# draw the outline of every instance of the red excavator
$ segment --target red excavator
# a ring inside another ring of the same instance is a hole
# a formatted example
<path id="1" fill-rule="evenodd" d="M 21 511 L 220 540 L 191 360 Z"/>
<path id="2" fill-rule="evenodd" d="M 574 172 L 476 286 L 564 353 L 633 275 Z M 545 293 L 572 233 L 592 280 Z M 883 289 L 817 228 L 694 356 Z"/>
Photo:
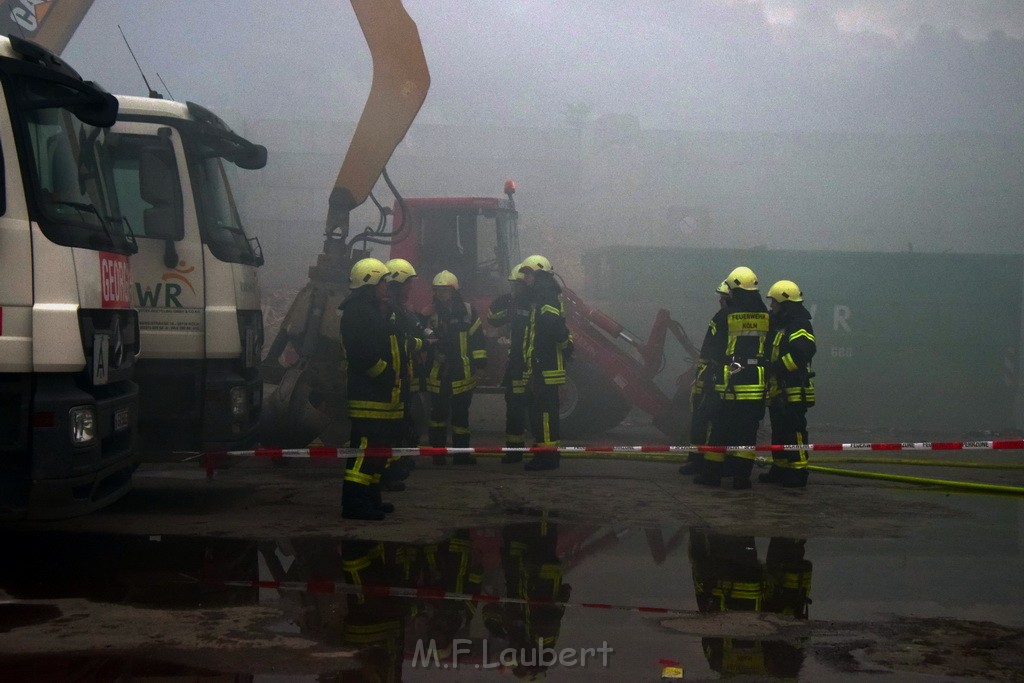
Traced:
<path id="1" fill-rule="evenodd" d="M 665 337 L 670 331 L 695 361 L 698 352 L 684 330 L 663 308 L 658 312 L 646 343 L 624 329 L 622 325 L 587 303 L 562 279 L 568 325 L 573 336 L 575 350 L 568 366 L 568 380 L 561 390 L 562 433 L 570 439 L 598 434 L 618 425 L 635 406 L 652 417 L 654 424 L 673 440 L 682 437 L 683 422 L 688 423 L 688 401 L 669 398 L 653 380 L 663 366 Z M 505 182 L 505 198 L 484 197 L 416 198 L 396 200 L 393 210 L 394 224 L 402 226 L 390 246 L 390 256 L 408 259 L 424 277 L 414 279 L 410 304 L 419 311 L 427 307 L 431 297 L 430 277 L 444 268 L 456 274 L 465 297 L 483 317 L 491 301 L 507 291 L 509 270 L 526 255 L 519 252 L 518 215 L 514 201 L 515 183 Z M 507 340 L 499 330 L 488 328 L 489 367 L 477 391 L 499 391 L 507 354 Z M 689 381 L 682 380 L 684 393 L 688 395 Z"/>
<path id="2" fill-rule="evenodd" d="M 683 329 L 664 309 L 658 311 L 647 341 L 642 341 L 604 313 L 588 305 L 562 280 L 568 326 L 573 335 L 575 351 L 568 365 L 568 380 L 561 390 L 562 433 L 566 438 L 581 438 L 598 434 L 618 425 L 635 406 L 651 417 L 654 425 L 674 441 L 684 438 L 689 422 L 688 390 L 691 376 L 688 372 L 679 378 L 676 398 L 670 397 L 653 381 L 664 365 L 664 344 L 670 331 L 694 361 L 699 353 Z M 463 295 L 483 316 L 492 300 L 509 290 L 508 273 L 521 259 L 514 182 L 506 181 L 504 197 L 397 198 L 391 210 L 382 208 L 382 221 L 376 230 L 368 229 L 351 240 L 349 262 L 370 252 L 371 244 L 383 244 L 388 250 L 382 259 L 401 257 L 410 261 L 422 276 L 413 280 L 410 306 L 421 311 L 431 303 L 431 275 L 446 269 L 458 275 Z M 290 425 L 306 425 L 306 432 L 327 430 L 333 442 L 345 426 L 336 416 L 344 389 L 334 383 L 340 372 L 329 370 L 325 363 L 340 362 L 336 328 L 322 327 L 314 344 L 321 359 L 321 373 L 308 373 L 298 381 L 297 401 L 291 405 Z M 272 346 L 265 369 L 266 377 L 281 376 L 280 358 L 289 358 L 293 368 L 304 363 L 301 350 L 308 342 L 303 323 L 309 305 L 301 294 Z M 490 364 L 476 391 L 499 392 L 509 343 L 501 330 L 486 327 Z M 385 231 L 388 214 L 395 229 Z"/>

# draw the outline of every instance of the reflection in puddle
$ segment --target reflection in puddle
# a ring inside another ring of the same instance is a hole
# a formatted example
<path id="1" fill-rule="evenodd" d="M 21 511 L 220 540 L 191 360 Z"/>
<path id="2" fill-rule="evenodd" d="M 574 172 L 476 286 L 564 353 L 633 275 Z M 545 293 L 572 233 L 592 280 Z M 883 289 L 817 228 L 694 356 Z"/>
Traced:
<path id="1" fill-rule="evenodd" d="M 805 540 L 773 538 L 769 542 L 765 562 L 759 561 L 755 537 L 717 535 L 691 529 L 689 549 L 697 604 L 701 613 L 749 612 L 782 614 L 800 620 L 807 620 L 812 576 L 812 563 L 804 558 Z M 778 641 L 747 640 L 728 637 L 702 638 L 703 651 L 712 669 L 723 674 L 769 675 L 779 677 L 797 677 L 804 660 L 801 645 Z"/>
<path id="2" fill-rule="evenodd" d="M 712 534 L 698 528 L 616 528 L 573 524 L 540 514 L 508 527 L 459 530 L 436 542 L 415 544 L 333 538 L 255 539 L 120 536 L 89 534 L 0 534 L 9 561 L 0 564 L 0 588 L 13 602 L 0 606 L 0 630 L 23 636 L 62 617 L 54 601 L 69 598 L 155 610 L 201 611 L 202 619 L 228 619 L 218 607 L 258 607 L 276 616 L 256 622 L 222 642 L 243 646 L 272 634 L 294 637 L 305 646 L 286 652 L 302 680 L 434 680 L 450 677 L 453 666 L 531 678 L 630 680 L 658 678 L 663 662 L 680 662 L 688 679 L 741 674 L 772 678 L 812 677 L 823 672 L 822 653 L 807 644 L 813 568 L 815 620 L 877 619 L 892 586 L 900 587 L 904 617 L 918 617 L 921 604 L 947 618 L 961 618 L 960 604 L 970 598 L 977 609 L 992 609 L 975 599 L 960 570 L 935 562 L 933 538 L 898 540 L 760 538 Z M 1014 528 L 995 543 L 960 544 L 959 548 L 978 570 L 1010 577 L 1024 570 Z M 1017 614 L 1024 603 L 1018 583 L 988 581 L 989 601 Z M 0 663 L 27 667 L 52 655 L 23 655 L 0 647 Z M 288 676 L 289 668 L 252 658 L 250 675 Z M 61 665 L 117 667 L 107 655 L 93 663 L 67 655 Z M 230 673 L 238 668 L 211 644 L 202 661 L 223 661 Z M 899 582 L 901 572 L 920 577 L 920 562 L 929 564 L 928 582 Z M 141 667 L 147 652 L 130 651 L 121 665 Z M 56 630 L 37 631 L 43 653 Z M 52 642 L 58 654 L 65 643 Z M 1002 562 L 989 562 L 995 552 Z"/>

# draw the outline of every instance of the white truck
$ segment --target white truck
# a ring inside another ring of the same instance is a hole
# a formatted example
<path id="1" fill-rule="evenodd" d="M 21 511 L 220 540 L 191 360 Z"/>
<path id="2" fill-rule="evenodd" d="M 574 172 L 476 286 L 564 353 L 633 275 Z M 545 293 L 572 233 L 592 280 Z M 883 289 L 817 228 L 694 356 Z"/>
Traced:
<path id="1" fill-rule="evenodd" d="M 266 165 L 267 151 L 234 133 L 219 117 L 199 105 L 149 97 L 118 96 L 119 111 L 111 153 L 121 208 L 138 240 L 138 253 L 132 257 L 132 294 L 139 316 L 143 347 L 136 372 L 140 398 L 139 434 L 146 448 L 212 450 L 243 448 L 254 443 L 262 405 L 263 385 L 260 370 L 263 329 L 257 270 L 264 262 L 257 239 L 246 236 L 231 189 L 227 165 L 256 170 Z"/>
<path id="2" fill-rule="evenodd" d="M 131 475 L 137 464 L 136 437 L 137 387 L 132 378 L 139 346 L 138 319 L 131 306 L 132 281 L 129 257 L 137 248 L 129 226 L 121 216 L 113 185 L 108 130 L 117 114 L 117 100 L 94 84 L 87 82 L 55 55 L 31 42 L 13 36 L 0 39 L 0 145 L 3 192 L 0 198 L 0 517 L 62 517 L 87 512 L 114 501 L 130 488 Z"/>

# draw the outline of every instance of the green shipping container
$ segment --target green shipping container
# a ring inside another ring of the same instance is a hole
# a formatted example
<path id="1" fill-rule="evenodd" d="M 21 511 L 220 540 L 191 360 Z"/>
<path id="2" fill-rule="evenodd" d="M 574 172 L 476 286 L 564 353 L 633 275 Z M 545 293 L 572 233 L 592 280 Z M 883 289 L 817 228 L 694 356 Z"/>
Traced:
<path id="1" fill-rule="evenodd" d="M 1011 255 L 743 250 L 630 247 L 607 247 L 584 253 L 587 298 L 643 337 L 657 308 L 667 308 L 699 345 L 718 303 L 715 288 L 736 265 L 748 265 L 758 274 L 763 295 L 779 278 L 797 281 L 812 314 L 818 350 L 814 362 L 818 403 L 810 416 L 813 422 L 872 429 L 919 430 L 938 438 L 988 431 L 1005 433 L 1018 427 L 1018 365 L 1021 325 L 1023 256 Z M 667 385 L 687 364 L 680 350 L 668 349 L 666 369 L 659 378 Z"/>

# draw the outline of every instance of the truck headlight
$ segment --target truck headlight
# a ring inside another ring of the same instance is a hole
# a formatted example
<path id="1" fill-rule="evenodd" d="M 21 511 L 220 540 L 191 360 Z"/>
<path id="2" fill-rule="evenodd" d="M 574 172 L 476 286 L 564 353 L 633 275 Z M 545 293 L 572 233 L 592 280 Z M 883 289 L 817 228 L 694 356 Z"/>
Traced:
<path id="1" fill-rule="evenodd" d="M 94 442 L 96 437 L 96 418 L 95 409 L 91 406 L 78 406 L 70 409 L 69 416 L 72 443 L 77 446 L 82 446 L 90 444 Z"/>
<path id="2" fill-rule="evenodd" d="M 248 415 L 248 399 L 246 386 L 238 386 L 230 388 L 229 398 L 232 416 L 237 420 L 244 420 Z"/>

